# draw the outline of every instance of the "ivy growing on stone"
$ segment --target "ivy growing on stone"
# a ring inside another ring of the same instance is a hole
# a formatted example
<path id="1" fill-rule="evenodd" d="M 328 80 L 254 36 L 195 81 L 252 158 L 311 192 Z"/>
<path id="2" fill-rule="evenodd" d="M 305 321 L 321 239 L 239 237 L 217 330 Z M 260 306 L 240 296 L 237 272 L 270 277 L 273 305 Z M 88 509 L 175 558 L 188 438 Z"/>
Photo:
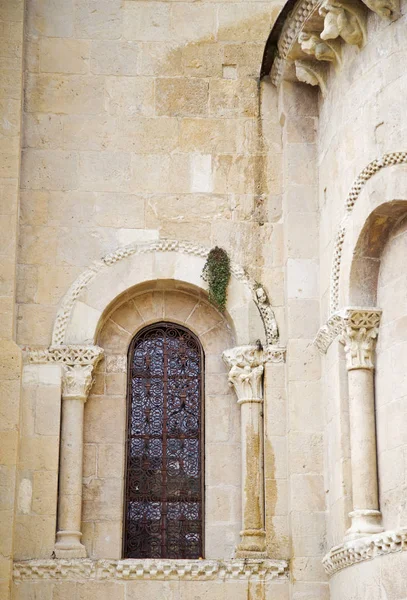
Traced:
<path id="1" fill-rule="evenodd" d="M 230 267 L 230 259 L 226 251 L 222 248 L 215 246 L 209 253 L 202 272 L 202 279 L 208 283 L 209 293 L 209 299 L 221 312 L 225 311 L 227 298 L 227 289 L 231 274 Z"/>

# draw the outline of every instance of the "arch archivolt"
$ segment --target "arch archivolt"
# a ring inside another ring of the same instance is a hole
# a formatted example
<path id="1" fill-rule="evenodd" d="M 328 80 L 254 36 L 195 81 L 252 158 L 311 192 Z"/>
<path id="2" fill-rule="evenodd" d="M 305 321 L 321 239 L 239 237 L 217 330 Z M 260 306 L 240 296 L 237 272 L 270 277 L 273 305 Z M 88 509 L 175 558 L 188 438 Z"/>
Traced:
<path id="1" fill-rule="evenodd" d="M 206 286 L 200 277 L 209 250 L 201 246 L 174 241 L 163 241 L 150 244 L 133 244 L 119 249 L 92 264 L 73 284 L 65 296 L 57 315 L 53 330 L 52 347 L 64 344 L 89 344 L 95 342 L 100 324 L 103 320 L 105 312 L 110 310 L 113 303 L 124 293 L 131 294 L 134 287 L 148 282 L 173 280 L 206 293 Z M 273 312 L 264 289 L 245 273 L 242 267 L 231 264 L 231 278 L 228 291 L 227 313 L 234 330 L 238 344 L 245 344 L 258 338 L 263 339 L 268 345 L 278 342 L 278 329 Z"/>
<path id="2" fill-rule="evenodd" d="M 407 197 L 407 152 L 386 153 L 381 159 L 374 160 L 362 170 L 352 186 L 345 202 L 345 215 L 341 222 L 335 239 L 330 281 L 330 317 L 320 329 L 314 341 L 320 352 L 325 353 L 332 342 L 342 331 L 344 326 L 344 306 L 375 306 L 377 277 L 380 264 L 380 254 L 389 233 L 397 221 L 405 213 Z"/>
<path id="3" fill-rule="evenodd" d="M 121 551 L 124 472 L 112 465 L 124 465 L 126 408 L 127 354 L 131 340 L 145 326 L 156 322 L 167 321 L 185 326 L 197 335 L 202 344 L 205 356 L 204 383 L 205 454 L 205 556 L 211 558 L 231 556 L 238 541 L 241 521 L 241 446 L 239 420 L 239 406 L 235 401 L 233 389 L 228 385 L 228 371 L 221 358 L 222 351 L 235 345 L 234 332 L 227 319 L 208 302 L 201 291 L 184 285 L 178 289 L 173 281 L 138 286 L 119 297 L 106 313 L 97 334 L 97 342 L 104 352 L 104 360 L 98 364 L 95 376 L 95 382 L 85 406 L 84 431 L 84 471 L 85 475 L 83 497 L 83 540 L 91 558 L 104 558 L 108 556 L 103 544 L 105 528 L 109 529 L 112 542 L 108 552 L 115 558 L 121 558 Z M 109 502 L 102 502 L 102 498 L 110 498 Z"/>

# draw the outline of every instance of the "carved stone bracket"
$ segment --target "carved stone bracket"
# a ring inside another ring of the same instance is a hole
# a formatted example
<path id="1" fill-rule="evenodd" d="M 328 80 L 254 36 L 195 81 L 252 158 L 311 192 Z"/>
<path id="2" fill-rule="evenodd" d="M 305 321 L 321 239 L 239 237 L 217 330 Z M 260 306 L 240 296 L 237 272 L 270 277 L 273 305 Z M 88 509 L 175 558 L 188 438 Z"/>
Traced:
<path id="1" fill-rule="evenodd" d="M 289 14 L 281 31 L 277 45 L 277 49 L 270 72 L 270 78 L 277 87 L 284 78 L 292 79 L 294 65 L 295 74 L 298 80 L 313 85 L 319 85 L 323 93 L 326 80 L 326 73 L 328 69 L 317 68 L 313 65 L 316 61 L 336 64 L 340 63 L 341 43 L 345 43 L 362 47 L 366 42 L 367 31 L 366 24 L 367 9 L 371 10 L 384 19 L 395 19 L 399 14 L 399 0 L 299 0 L 293 9 Z"/>

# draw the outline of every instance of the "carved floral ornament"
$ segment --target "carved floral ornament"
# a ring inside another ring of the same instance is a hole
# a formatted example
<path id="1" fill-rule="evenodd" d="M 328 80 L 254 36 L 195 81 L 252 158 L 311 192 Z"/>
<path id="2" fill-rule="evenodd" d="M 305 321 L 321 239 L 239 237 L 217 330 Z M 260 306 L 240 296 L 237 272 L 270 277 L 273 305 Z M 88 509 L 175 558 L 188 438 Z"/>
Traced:
<path id="1" fill-rule="evenodd" d="M 327 323 L 320 329 L 314 341 L 314 343 L 321 354 L 325 354 L 333 341 L 337 338 L 344 344 L 348 370 L 361 368 L 368 369 L 374 369 L 373 355 L 379 330 L 380 319 L 382 310 L 375 308 L 345 308 L 331 316 Z"/>
<path id="2" fill-rule="evenodd" d="M 364 46 L 367 34 L 366 23 L 368 9 L 374 12 L 382 18 L 388 20 L 395 20 L 399 14 L 399 0 L 299 0 L 287 19 L 282 29 L 277 46 L 277 52 L 271 69 L 270 78 L 277 87 L 284 78 L 291 78 L 294 73 L 298 81 L 320 86 L 321 92 L 325 95 L 327 74 L 330 63 L 337 67 L 341 62 L 341 47 L 343 43 L 354 45 L 360 48 Z"/>

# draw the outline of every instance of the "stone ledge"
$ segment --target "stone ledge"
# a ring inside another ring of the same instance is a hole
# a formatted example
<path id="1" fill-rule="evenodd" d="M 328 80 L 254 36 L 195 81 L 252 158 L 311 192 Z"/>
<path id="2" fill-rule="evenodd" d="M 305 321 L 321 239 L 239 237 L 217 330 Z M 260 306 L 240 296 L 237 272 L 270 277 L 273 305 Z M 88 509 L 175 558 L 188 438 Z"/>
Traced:
<path id="1" fill-rule="evenodd" d="M 169 560 L 139 559 L 107 560 L 75 559 L 69 560 L 57 559 L 33 560 L 14 562 L 13 578 L 15 582 L 41 580 L 97 580 L 101 581 L 110 580 L 193 580 L 202 581 L 231 579 L 236 580 L 256 580 L 269 581 L 275 579 L 284 580 L 288 579 L 288 562 L 284 560 L 263 559 L 201 560 Z"/>
<path id="2" fill-rule="evenodd" d="M 352 541 L 333 547 L 323 559 L 323 565 L 327 574 L 330 576 L 343 569 L 364 561 L 371 560 L 379 556 L 407 550 L 407 527 L 392 531 L 387 531 L 364 538 Z"/>

